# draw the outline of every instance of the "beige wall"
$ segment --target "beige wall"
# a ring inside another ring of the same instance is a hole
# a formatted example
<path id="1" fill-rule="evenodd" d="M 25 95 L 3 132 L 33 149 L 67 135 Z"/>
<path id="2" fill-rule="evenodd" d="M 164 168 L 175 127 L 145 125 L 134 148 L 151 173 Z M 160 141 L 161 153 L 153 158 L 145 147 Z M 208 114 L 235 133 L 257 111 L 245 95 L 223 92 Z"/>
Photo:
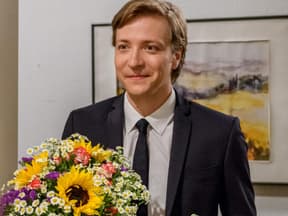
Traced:
<path id="1" fill-rule="evenodd" d="M 0 0 L 0 5 L 0 185 L 7 181 L 12 175 L 17 166 L 17 112 L 18 70 L 18 0 L 10 0 L 4 1 Z"/>

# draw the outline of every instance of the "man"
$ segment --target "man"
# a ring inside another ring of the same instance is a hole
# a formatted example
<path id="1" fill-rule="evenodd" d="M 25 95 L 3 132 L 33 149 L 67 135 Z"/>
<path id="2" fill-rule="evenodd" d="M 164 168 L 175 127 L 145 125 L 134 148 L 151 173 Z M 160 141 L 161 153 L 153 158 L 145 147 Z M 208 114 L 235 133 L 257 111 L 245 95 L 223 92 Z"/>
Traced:
<path id="1" fill-rule="evenodd" d="M 138 131 L 135 125 L 139 119 L 145 119 L 148 123 L 147 139 L 149 152 L 149 189 L 151 193 L 151 201 L 148 207 L 148 215 L 186 216 L 193 214 L 204 216 L 212 216 L 217 215 L 219 205 L 223 215 L 241 215 L 245 216 L 256 215 L 254 200 L 254 193 L 250 179 L 249 168 L 246 155 L 247 146 L 240 130 L 238 119 L 217 112 L 185 100 L 173 89 L 172 84 L 176 80 L 183 65 L 187 42 L 186 24 L 178 8 L 167 2 L 155 0 L 133 0 L 126 3 L 114 17 L 112 22 L 113 32 L 113 44 L 115 48 L 115 65 L 117 77 L 126 90 L 124 94 L 72 112 L 69 117 L 64 130 L 63 137 L 66 137 L 75 132 L 88 136 L 95 144 L 99 142 L 108 147 L 113 148 L 118 145 L 124 145 L 124 153 L 134 164 L 137 158 L 142 156 L 135 156 Z M 141 211 L 138 215 L 147 215 Z"/>

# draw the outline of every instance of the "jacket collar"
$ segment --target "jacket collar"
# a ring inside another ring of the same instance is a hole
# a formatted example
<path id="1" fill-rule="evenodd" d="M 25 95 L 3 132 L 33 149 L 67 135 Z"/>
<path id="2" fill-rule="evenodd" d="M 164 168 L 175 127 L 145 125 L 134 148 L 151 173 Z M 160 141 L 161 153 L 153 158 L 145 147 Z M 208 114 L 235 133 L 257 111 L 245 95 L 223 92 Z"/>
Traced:
<path id="1" fill-rule="evenodd" d="M 115 98 L 114 102 L 111 107 L 111 109 L 108 115 L 105 133 L 108 133 L 104 136 L 106 137 L 105 143 L 109 149 L 110 148 L 114 149 L 118 146 L 123 146 L 123 133 L 124 115 L 123 104 L 124 100 L 124 96 L 123 94 Z"/>
<path id="2" fill-rule="evenodd" d="M 177 191 L 183 170 L 186 156 L 187 148 L 189 141 L 192 123 L 190 116 L 190 109 L 189 102 L 184 99 L 183 97 L 179 96 L 176 91 L 176 104 L 174 116 L 174 125 L 172 143 L 170 159 L 169 168 L 167 188 L 166 207 L 166 216 L 172 216 L 172 212 L 174 204 L 176 197 Z"/>

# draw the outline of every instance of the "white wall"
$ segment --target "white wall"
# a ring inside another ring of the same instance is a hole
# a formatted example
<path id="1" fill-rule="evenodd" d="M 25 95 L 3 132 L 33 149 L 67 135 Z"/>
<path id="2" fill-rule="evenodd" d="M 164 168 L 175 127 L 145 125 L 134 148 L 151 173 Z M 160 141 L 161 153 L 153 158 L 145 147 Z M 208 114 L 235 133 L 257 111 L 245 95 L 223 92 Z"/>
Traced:
<path id="1" fill-rule="evenodd" d="M 110 22 L 112 15 L 124 1 L 107 0 L 103 1 L 87 0 L 83 1 L 69 0 L 25 0 L 19 2 L 19 103 L 19 157 L 25 153 L 25 149 L 29 146 L 38 144 L 44 139 L 50 137 L 60 137 L 65 121 L 70 110 L 91 103 L 91 24 L 95 23 Z"/>
<path id="2" fill-rule="evenodd" d="M 24 156 L 26 147 L 39 144 L 44 139 L 50 137 L 60 137 L 68 114 L 71 110 L 91 103 L 92 99 L 91 70 L 91 23 L 109 23 L 113 15 L 126 0 L 84 0 L 19 0 L 19 93 L 18 142 L 19 148 L 18 157 Z M 288 14 L 288 0 L 220 0 L 216 1 L 206 0 L 174 0 L 174 2 L 182 8 L 187 19 L 206 18 L 281 15 Z M 288 204 L 287 198 L 264 197 L 259 197 L 256 202 L 263 210 L 259 215 L 282 215 L 281 210 L 286 211 Z M 263 206 L 271 206 L 269 211 Z M 281 202 L 281 206 L 273 205 Z M 273 214 L 267 213 L 273 210 Z"/>

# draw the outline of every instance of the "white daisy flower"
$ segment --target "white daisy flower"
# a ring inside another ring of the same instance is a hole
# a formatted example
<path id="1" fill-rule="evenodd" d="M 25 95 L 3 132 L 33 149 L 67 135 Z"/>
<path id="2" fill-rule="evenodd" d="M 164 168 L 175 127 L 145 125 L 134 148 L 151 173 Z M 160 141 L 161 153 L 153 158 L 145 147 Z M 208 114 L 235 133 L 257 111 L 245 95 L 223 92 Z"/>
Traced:
<path id="1" fill-rule="evenodd" d="M 64 213 L 68 214 L 69 213 L 71 212 L 71 206 L 67 205 L 65 205 L 64 208 Z"/>
<path id="2" fill-rule="evenodd" d="M 26 213 L 28 214 L 32 214 L 34 210 L 32 206 L 28 206 L 27 208 L 26 206 Z"/>
<path id="3" fill-rule="evenodd" d="M 20 215 L 25 215 L 26 211 L 26 209 L 24 207 L 20 209 Z"/>
<path id="4" fill-rule="evenodd" d="M 26 193 L 23 192 L 19 193 L 18 197 L 22 198 L 22 200 L 25 196 L 25 194 Z"/>
<path id="5" fill-rule="evenodd" d="M 22 207 L 26 207 L 27 206 L 27 202 L 25 200 L 21 200 L 20 203 L 21 208 Z"/>
<path id="6" fill-rule="evenodd" d="M 37 207 L 40 203 L 41 202 L 37 199 L 33 201 L 32 204 L 33 207 Z"/>
<path id="7" fill-rule="evenodd" d="M 47 193 L 47 197 L 50 198 L 54 196 L 55 196 L 55 192 L 54 191 L 50 191 Z"/>
<path id="8" fill-rule="evenodd" d="M 28 155 L 32 155 L 34 151 L 33 148 L 28 148 L 26 151 L 26 152 Z"/>
<path id="9" fill-rule="evenodd" d="M 52 197 L 50 200 L 51 204 L 53 205 L 57 205 L 59 202 L 59 198 L 57 197 Z"/>
<path id="10" fill-rule="evenodd" d="M 16 213 L 20 211 L 21 208 L 20 205 L 15 205 L 14 208 L 14 210 Z"/>

